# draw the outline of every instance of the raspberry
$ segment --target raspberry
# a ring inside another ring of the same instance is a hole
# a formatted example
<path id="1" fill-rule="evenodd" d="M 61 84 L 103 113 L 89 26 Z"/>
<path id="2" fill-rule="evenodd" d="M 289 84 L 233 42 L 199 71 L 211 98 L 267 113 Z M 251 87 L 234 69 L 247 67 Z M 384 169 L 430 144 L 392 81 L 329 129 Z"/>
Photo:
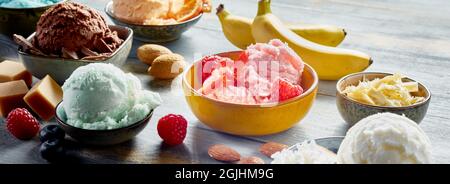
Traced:
<path id="1" fill-rule="evenodd" d="M 248 61 L 249 53 L 248 55 L 247 51 L 244 51 L 239 55 L 238 60 L 239 61 L 241 61 L 245 63 Z"/>
<path id="2" fill-rule="evenodd" d="M 303 90 L 301 86 L 291 84 L 283 79 L 279 79 L 279 102 L 284 101 L 297 96 L 301 95 L 303 92 Z"/>
<path id="3" fill-rule="evenodd" d="M 170 114 L 165 116 L 160 119 L 157 126 L 157 130 L 159 135 L 163 140 L 166 144 L 174 146 L 182 143 L 186 136 L 187 130 L 187 123 L 186 119 L 182 116 L 180 115 Z"/>
<path id="4" fill-rule="evenodd" d="M 23 108 L 16 108 L 8 114 L 6 121 L 6 125 L 9 132 L 14 136 L 19 139 L 24 140 L 33 138 L 38 132 L 40 128 L 39 122 L 38 121 L 27 109 Z"/>

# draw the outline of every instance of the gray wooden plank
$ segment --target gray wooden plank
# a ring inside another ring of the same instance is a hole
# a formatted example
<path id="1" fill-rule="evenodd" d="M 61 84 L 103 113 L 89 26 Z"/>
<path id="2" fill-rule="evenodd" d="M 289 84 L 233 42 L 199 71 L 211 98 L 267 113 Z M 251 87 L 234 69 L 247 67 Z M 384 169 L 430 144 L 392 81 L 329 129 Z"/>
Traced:
<path id="1" fill-rule="evenodd" d="M 446 137 L 450 132 L 448 111 L 450 94 L 448 83 L 441 82 L 450 79 L 448 71 L 450 54 L 447 50 L 450 46 L 450 26 L 447 24 L 449 17 L 442 14 L 450 9 L 449 2 L 441 0 L 425 1 L 400 1 L 316 0 L 299 1 L 295 0 L 274 0 L 273 7 L 274 12 L 286 21 L 329 24 L 345 27 L 349 34 L 341 47 L 356 49 L 372 54 L 376 63 L 368 69 L 372 71 L 401 72 L 421 81 L 431 89 L 433 96 L 428 115 L 421 126 L 431 139 L 434 147 L 434 157 L 438 163 L 450 163 L 450 148 Z M 334 104 L 335 82 L 321 81 L 319 95 L 308 116 L 300 123 L 288 131 L 275 135 L 259 137 L 239 137 L 216 132 L 201 124 L 188 109 L 179 85 L 180 77 L 171 82 L 154 80 L 145 74 L 146 66 L 138 62 L 133 51 L 128 62 L 124 69 L 137 74 L 145 87 L 161 93 L 165 103 L 156 110 L 150 124 L 136 139 L 131 142 L 107 148 L 100 148 L 81 146 L 74 144 L 70 153 L 81 158 L 81 162 L 92 163 L 217 163 L 207 156 L 206 151 L 209 145 L 219 143 L 230 145 L 245 155 L 259 155 L 256 151 L 261 142 L 271 140 L 291 144 L 308 139 L 345 134 L 348 127 L 340 117 Z M 237 49 L 224 38 L 215 14 L 205 15 L 195 27 L 184 34 L 180 40 L 165 45 L 184 56 L 190 64 L 200 56 Z M 45 163 L 37 154 L 37 140 L 23 142 L 14 139 L 0 126 L 0 163 Z M 168 113 L 175 113 L 184 115 L 190 123 L 187 137 L 184 145 L 176 147 L 161 147 L 161 141 L 156 132 L 157 119 Z M 227 8 L 234 13 L 250 17 L 254 16 L 256 9 L 255 0 L 245 0 L 237 2 L 232 0 L 223 0 Z M 90 2 L 88 3 L 101 11 L 105 0 Z M 142 43 L 135 42 L 134 49 Z M 220 1 L 213 1 L 215 6 Z"/>
<path id="2" fill-rule="evenodd" d="M 448 28 L 447 19 L 441 18 L 449 16 L 428 16 L 427 19 L 421 20 L 417 17 L 415 12 L 422 9 L 405 9 L 413 15 L 410 15 L 388 10 L 380 10 L 368 7 L 354 7 L 348 5 L 344 6 L 340 4 L 326 1 L 321 3 L 314 4 L 315 1 L 296 1 L 289 3 L 273 1 L 273 12 L 282 19 L 291 22 L 300 22 L 330 24 L 344 27 L 349 33 L 342 46 L 347 48 L 351 48 L 366 51 L 370 51 L 370 46 L 381 37 L 388 37 L 379 41 L 389 42 L 391 47 L 407 52 L 421 51 L 420 54 L 434 53 L 434 49 L 442 50 L 447 47 L 450 34 Z M 243 1 L 238 4 L 227 1 L 223 1 L 229 11 L 235 14 L 250 17 L 254 17 L 256 10 L 256 1 Z M 210 29 L 221 29 L 216 20 L 200 25 L 205 28 Z M 429 50 L 425 47 L 426 52 L 422 51 L 422 44 L 434 45 L 435 48 Z M 395 21 L 387 19 L 375 19 L 382 16 L 395 20 Z M 374 45 L 380 48 L 391 48 L 384 45 Z M 448 58 L 448 52 L 439 52 Z M 384 4 L 388 7 L 398 5 Z M 420 23 L 433 24 L 433 26 L 429 25 L 423 25 Z M 362 12 L 353 12 L 355 8 Z M 239 7 L 242 6 L 249 7 L 245 9 Z M 432 11 L 435 12 L 445 12 L 443 11 Z M 397 45 L 403 43 L 401 47 Z M 364 15 L 366 17 L 359 17 Z"/>

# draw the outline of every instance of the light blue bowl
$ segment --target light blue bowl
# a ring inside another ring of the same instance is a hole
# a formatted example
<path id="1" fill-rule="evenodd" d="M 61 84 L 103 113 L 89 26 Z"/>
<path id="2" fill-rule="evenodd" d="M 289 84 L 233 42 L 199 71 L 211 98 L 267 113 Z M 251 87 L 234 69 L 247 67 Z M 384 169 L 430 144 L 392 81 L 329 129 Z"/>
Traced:
<path id="1" fill-rule="evenodd" d="M 119 26 L 109 26 L 112 31 L 117 31 L 119 37 L 125 41 L 122 44 L 110 57 L 103 60 L 77 60 L 73 59 L 57 58 L 38 56 L 23 52 L 20 47 L 18 52 L 19 58 L 25 66 L 28 71 L 34 76 L 41 79 L 47 75 L 50 75 L 58 84 L 62 85 L 65 81 L 72 73 L 75 70 L 79 67 L 87 65 L 93 63 L 109 63 L 113 64 L 118 67 L 123 66 L 127 60 L 127 59 L 132 47 L 132 42 L 133 32 L 130 28 Z M 26 39 L 30 40 L 29 41 L 33 39 L 35 33 L 34 33 Z"/>

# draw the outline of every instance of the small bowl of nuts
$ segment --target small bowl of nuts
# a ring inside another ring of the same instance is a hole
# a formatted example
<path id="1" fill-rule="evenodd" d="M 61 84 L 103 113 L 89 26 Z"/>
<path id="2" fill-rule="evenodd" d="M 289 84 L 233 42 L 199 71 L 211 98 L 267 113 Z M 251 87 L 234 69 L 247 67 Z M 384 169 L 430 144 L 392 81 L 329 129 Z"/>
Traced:
<path id="1" fill-rule="evenodd" d="M 152 76 L 157 79 L 169 80 L 175 78 L 184 71 L 186 64 L 184 57 L 178 54 L 174 53 L 169 49 L 163 46 L 154 44 L 147 44 L 143 45 L 137 49 L 137 55 L 139 60 L 144 63 L 151 66 L 148 69 L 148 74 Z"/>

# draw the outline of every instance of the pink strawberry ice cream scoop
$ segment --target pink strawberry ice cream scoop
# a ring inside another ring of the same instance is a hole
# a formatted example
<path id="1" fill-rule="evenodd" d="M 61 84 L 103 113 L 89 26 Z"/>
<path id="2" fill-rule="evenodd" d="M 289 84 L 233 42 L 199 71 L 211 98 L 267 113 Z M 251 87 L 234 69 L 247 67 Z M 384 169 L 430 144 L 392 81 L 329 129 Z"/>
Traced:
<path id="1" fill-rule="evenodd" d="M 271 40 L 268 44 L 259 43 L 249 46 L 241 55 L 237 61 L 217 56 L 207 56 L 202 61 L 202 79 L 203 83 L 200 92 L 207 97 L 231 103 L 248 104 L 258 104 L 284 101 L 303 94 L 303 89 L 300 85 L 304 66 L 302 59 L 290 48 L 285 44 L 279 40 Z"/>

